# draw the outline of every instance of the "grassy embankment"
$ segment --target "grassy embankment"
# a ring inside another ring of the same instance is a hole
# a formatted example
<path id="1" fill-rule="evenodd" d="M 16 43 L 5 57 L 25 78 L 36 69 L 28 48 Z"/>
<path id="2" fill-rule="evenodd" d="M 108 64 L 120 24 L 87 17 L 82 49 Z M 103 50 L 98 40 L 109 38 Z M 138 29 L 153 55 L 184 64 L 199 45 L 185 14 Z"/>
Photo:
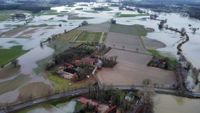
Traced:
<path id="1" fill-rule="evenodd" d="M 159 53 L 159 51 L 152 49 L 148 49 L 148 52 L 153 56 L 160 58 L 166 58 L 166 57 Z M 175 67 L 177 64 L 177 60 L 175 58 L 171 58 L 167 57 L 169 59 L 169 63 L 171 67 L 175 68 Z"/>
<path id="2" fill-rule="evenodd" d="M 13 60 L 26 53 L 27 51 L 22 49 L 22 46 L 13 46 L 12 48 L 8 49 L 0 49 L 0 66 L 6 65 L 7 64 Z"/>
<path id="3" fill-rule="evenodd" d="M 114 16 L 119 17 L 131 17 L 144 16 L 148 16 L 148 14 L 128 14 L 116 13 L 116 15 Z"/>

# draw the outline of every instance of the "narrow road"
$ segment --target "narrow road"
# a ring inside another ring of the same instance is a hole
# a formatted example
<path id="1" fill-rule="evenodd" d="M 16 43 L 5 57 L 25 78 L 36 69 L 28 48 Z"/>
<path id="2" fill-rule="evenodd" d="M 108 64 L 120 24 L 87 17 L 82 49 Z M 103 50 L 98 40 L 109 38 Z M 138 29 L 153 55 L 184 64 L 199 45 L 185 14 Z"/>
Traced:
<path id="1" fill-rule="evenodd" d="M 87 88 L 82 88 L 84 89 L 80 89 L 69 91 L 68 91 L 61 93 L 46 97 L 36 99 L 32 100 L 26 102 L 13 105 L 8 107 L 0 108 L 0 113 L 8 113 L 12 112 L 28 107 L 38 104 L 47 102 L 48 101 L 54 100 L 62 98 L 66 98 L 70 97 L 77 96 L 85 94 L 89 92 L 89 89 Z"/>
<path id="2" fill-rule="evenodd" d="M 100 44 L 103 43 L 104 34 L 106 33 L 102 32 L 101 35 L 99 42 Z"/>

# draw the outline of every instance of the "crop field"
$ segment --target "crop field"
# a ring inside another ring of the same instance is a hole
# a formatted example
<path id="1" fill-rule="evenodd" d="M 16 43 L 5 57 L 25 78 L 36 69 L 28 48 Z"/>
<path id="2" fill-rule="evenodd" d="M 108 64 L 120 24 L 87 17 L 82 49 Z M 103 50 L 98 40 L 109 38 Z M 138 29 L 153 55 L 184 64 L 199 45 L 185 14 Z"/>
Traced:
<path id="1" fill-rule="evenodd" d="M 77 42 L 81 41 L 79 42 L 99 42 L 101 38 L 102 33 L 100 32 L 91 32 L 85 31 L 81 33 L 76 40 Z"/>
<path id="2" fill-rule="evenodd" d="M 74 42 L 78 43 L 93 42 L 101 42 L 105 41 L 107 34 L 108 33 L 100 32 L 92 32 L 80 30 L 72 30 L 72 31 L 62 34 L 59 35 L 56 39 L 57 43 L 65 43 Z"/>
<path id="3" fill-rule="evenodd" d="M 147 30 L 143 27 L 145 26 L 139 25 L 126 25 L 112 24 L 110 28 L 110 32 L 114 32 L 119 33 L 127 34 L 139 36 L 146 36 L 147 34 Z"/>
<path id="4" fill-rule="evenodd" d="M 59 35 L 58 38 L 55 39 L 58 41 L 67 43 L 70 42 L 74 42 L 76 39 L 83 31 L 79 30 L 72 30 L 72 31 L 62 34 Z"/>

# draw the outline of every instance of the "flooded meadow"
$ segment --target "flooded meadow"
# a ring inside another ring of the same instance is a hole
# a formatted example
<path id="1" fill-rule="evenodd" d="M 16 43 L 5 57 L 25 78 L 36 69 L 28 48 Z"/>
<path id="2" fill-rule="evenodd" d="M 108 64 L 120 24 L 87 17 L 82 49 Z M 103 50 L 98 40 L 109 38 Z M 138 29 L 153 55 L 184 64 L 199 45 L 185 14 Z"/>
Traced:
<path id="1" fill-rule="evenodd" d="M 17 58 L 19 62 L 20 68 L 15 69 L 7 67 L 4 69 L 0 69 L 1 73 L 0 78 L 0 103 L 2 104 L 14 102 L 19 100 L 20 95 L 31 95 L 29 94 L 23 93 L 30 89 L 42 95 L 45 95 L 40 88 L 45 88 L 52 89 L 52 84 L 47 78 L 44 72 L 36 73 L 35 69 L 39 67 L 38 62 L 51 56 L 55 53 L 55 49 L 45 45 L 41 47 L 40 42 L 45 40 L 50 37 L 57 34 L 64 33 L 64 31 L 69 31 L 77 27 L 84 21 L 86 21 L 90 24 L 98 24 L 107 22 L 114 18 L 118 24 L 127 25 L 132 25 L 137 24 L 142 25 L 146 28 L 153 28 L 155 32 L 148 33 L 145 37 L 159 41 L 166 45 L 164 48 L 159 48 L 158 50 L 163 53 L 171 57 L 177 57 L 176 55 L 177 51 L 176 46 L 180 40 L 180 36 L 176 33 L 171 31 L 161 30 L 158 29 L 158 25 L 159 21 L 149 19 L 149 16 L 123 17 L 116 17 L 116 13 L 129 14 L 139 14 L 135 11 L 119 10 L 119 7 L 112 7 L 105 3 L 76 3 L 73 7 L 65 6 L 53 7 L 50 9 L 56 13 L 44 12 L 37 15 L 33 15 L 29 21 L 8 20 L 0 22 L 0 48 L 8 49 L 14 46 L 21 45 L 23 49 L 29 51 Z M 200 31 L 198 31 L 194 34 L 188 25 L 190 24 L 194 27 L 200 27 L 200 21 L 195 19 L 184 17 L 179 14 L 175 13 L 158 13 L 160 19 L 167 19 L 167 26 L 174 27 L 179 29 L 184 28 L 190 37 L 190 41 L 183 46 L 183 53 L 187 58 L 195 67 L 200 68 L 200 62 L 199 58 L 200 54 Z M 155 100 L 157 104 L 156 103 L 155 113 L 175 113 L 179 112 L 184 113 L 198 113 L 199 109 L 198 106 L 200 102 L 199 100 L 195 100 L 178 97 L 168 96 L 162 95 L 158 95 Z M 26 112 L 27 113 L 69 113 L 73 112 L 76 101 L 72 101 L 67 103 L 57 106 L 46 105 L 30 111 Z M 103 5 L 104 6 L 109 6 L 110 10 L 106 11 L 96 11 L 92 8 Z M 69 19 L 69 15 L 75 15 L 73 19 Z M 145 10 L 151 13 L 156 13 L 149 10 Z M 169 107 L 171 111 L 167 111 Z M 39 83 L 39 88 L 36 88 Z M 180 109 L 182 111 L 176 111 Z M 3 87 L 7 87 L 6 89 Z M 171 109 L 172 107 L 175 109 Z"/>

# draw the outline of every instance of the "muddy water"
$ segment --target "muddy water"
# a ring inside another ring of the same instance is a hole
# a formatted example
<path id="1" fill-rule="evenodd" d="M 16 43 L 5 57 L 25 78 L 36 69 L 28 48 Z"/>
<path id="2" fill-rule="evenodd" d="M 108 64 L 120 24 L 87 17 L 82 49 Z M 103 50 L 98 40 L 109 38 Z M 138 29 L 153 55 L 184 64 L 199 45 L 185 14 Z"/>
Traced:
<path id="1" fill-rule="evenodd" d="M 154 100 L 155 104 L 154 102 L 155 110 L 154 108 L 155 113 L 199 113 L 200 111 L 200 107 L 199 109 L 200 104 L 200 100 L 198 99 L 192 99 L 180 97 L 173 96 L 169 95 L 165 95 L 157 94 L 154 98 Z"/>
<path id="2" fill-rule="evenodd" d="M 19 113 L 23 112 L 24 113 L 73 113 L 75 109 L 76 101 L 73 101 L 72 99 L 72 101 L 60 104 L 59 104 L 55 106 L 48 104 L 43 105 L 39 107 L 36 107 L 32 109 L 26 110 L 22 111 L 24 110 L 17 112 Z"/>

